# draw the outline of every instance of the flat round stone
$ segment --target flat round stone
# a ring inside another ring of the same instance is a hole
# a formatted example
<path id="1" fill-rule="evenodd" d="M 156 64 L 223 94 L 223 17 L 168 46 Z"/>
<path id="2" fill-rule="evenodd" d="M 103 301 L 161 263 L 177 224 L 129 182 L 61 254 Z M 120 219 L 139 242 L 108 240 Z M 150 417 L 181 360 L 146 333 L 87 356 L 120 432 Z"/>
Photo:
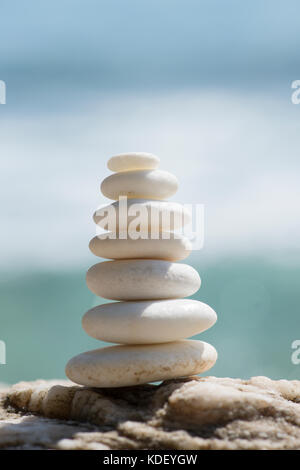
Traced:
<path id="1" fill-rule="evenodd" d="M 217 321 L 217 316 L 213 309 L 204 303 L 190 299 L 178 299 L 171 300 L 124 302 L 114 302 L 101 305 L 95 307 L 86 312 L 82 320 L 82 325 L 87 334 L 96 339 L 114 343 L 129 344 L 148 344 L 170 342 L 196 335 L 210 328 Z"/>
<path id="2" fill-rule="evenodd" d="M 192 295 L 200 288 L 201 282 L 198 272 L 188 264 L 176 263 L 160 260 L 151 260 L 141 259 L 139 260 L 127 260 L 107 261 L 93 265 L 87 272 L 86 279 L 88 288 L 95 294 L 106 299 L 119 300 L 144 300 L 167 299 L 186 297 Z"/>
<path id="3" fill-rule="evenodd" d="M 175 202 L 151 200 L 147 199 L 133 199 L 117 201 L 109 205 L 98 208 L 93 215 L 93 219 L 96 224 L 106 230 L 114 232 L 123 231 L 136 231 L 140 228 L 140 232 L 155 231 L 171 231 L 179 229 L 191 222 L 191 214 L 189 209 L 185 206 Z"/>
<path id="4" fill-rule="evenodd" d="M 105 197 L 115 200 L 118 200 L 120 196 L 127 196 L 127 198 L 158 199 L 156 200 L 166 199 L 175 194 L 178 188 L 178 180 L 174 175 L 166 171 L 158 170 L 141 170 L 139 171 L 130 171 L 115 173 L 104 179 L 101 184 L 101 191 Z"/>
<path id="5" fill-rule="evenodd" d="M 82 385 L 101 388 L 131 386 L 151 382 L 160 381 L 195 375 L 206 371 L 213 366 L 217 358 L 217 353 L 213 346 L 205 342 L 192 340 L 183 340 L 175 342 L 152 345 L 121 345 L 102 348 L 83 353 L 72 358 L 66 366 L 66 374 L 71 381 Z"/>
<path id="6" fill-rule="evenodd" d="M 156 156 L 150 153 L 140 152 L 132 152 L 130 153 L 125 153 L 121 154 L 111 157 L 108 161 L 107 166 L 111 171 L 116 172 L 121 172 L 135 170 L 142 170 L 153 169 L 157 168 L 161 160 Z"/>
<path id="7" fill-rule="evenodd" d="M 181 235 L 175 235 L 170 231 L 165 233 L 160 233 L 160 239 L 151 239 L 151 234 L 145 234 L 145 238 L 132 239 L 128 233 L 126 239 L 117 238 L 116 234 L 110 233 L 105 233 L 94 237 L 89 244 L 90 249 L 93 254 L 102 258 L 113 259 L 160 259 L 172 261 L 176 261 L 185 259 L 191 253 L 192 245 L 189 239 Z"/>

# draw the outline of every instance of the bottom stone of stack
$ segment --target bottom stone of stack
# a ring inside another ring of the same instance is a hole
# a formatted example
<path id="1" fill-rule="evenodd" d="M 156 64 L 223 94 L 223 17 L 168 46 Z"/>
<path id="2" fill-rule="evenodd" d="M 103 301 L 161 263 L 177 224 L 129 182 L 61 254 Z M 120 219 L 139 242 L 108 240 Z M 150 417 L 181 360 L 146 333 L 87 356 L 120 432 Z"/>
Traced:
<path id="1" fill-rule="evenodd" d="M 66 376 L 75 383 L 87 386 L 101 388 L 130 386 L 194 375 L 207 371 L 216 363 L 217 353 L 214 347 L 205 342 L 194 340 L 181 340 L 176 342 L 145 345 L 122 345 L 106 347 L 86 352 L 73 357 L 66 366 Z"/>

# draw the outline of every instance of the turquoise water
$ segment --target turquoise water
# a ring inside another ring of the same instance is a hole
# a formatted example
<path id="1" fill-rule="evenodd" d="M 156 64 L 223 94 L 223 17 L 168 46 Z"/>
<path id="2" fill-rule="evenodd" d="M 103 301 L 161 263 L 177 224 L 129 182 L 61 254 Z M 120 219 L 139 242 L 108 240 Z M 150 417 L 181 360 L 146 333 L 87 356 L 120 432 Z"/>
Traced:
<path id="1" fill-rule="evenodd" d="M 219 359 L 209 374 L 218 376 L 247 377 L 255 375 L 266 375 L 272 378 L 300 379 L 300 366 L 293 365 L 291 361 L 291 344 L 293 340 L 300 339 L 299 316 L 299 289 L 300 267 L 285 267 L 268 263 L 258 259 L 225 259 L 209 263 L 193 263 L 192 256 L 190 262 L 199 272 L 202 278 L 202 287 L 194 297 L 211 305 L 218 312 L 218 321 L 214 327 L 197 337 L 212 343 L 218 349 Z M 84 312 L 100 301 L 88 291 L 85 285 L 85 268 L 61 272 L 33 272 L 17 279 L 2 281 L 0 285 L 1 292 L 0 339 L 6 341 L 7 355 L 7 365 L 0 365 L 0 382 L 12 383 L 22 380 L 33 380 L 39 378 L 64 378 L 64 366 L 68 359 L 79 352 L 98 347 L 101 343 L 88 337 L 81 328 L 81 318 Z"/>

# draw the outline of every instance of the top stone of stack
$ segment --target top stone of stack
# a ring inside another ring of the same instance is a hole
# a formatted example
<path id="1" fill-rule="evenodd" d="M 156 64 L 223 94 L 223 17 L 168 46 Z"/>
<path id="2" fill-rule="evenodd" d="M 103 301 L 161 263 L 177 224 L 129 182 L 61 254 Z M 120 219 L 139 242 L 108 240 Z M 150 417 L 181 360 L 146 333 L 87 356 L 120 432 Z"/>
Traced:
<path id="1" fill-rule="evenodd" d="M 126 153 L 117 155 L 110 158 L 107 163 L 107 167 L 114 172 L 121 172 L 139 170 L 148 170 L 155 169 L 159 166 L 160 160 L 158 157 L 150 153 L 138 152 L 134 152 L 130 153 Z"/>

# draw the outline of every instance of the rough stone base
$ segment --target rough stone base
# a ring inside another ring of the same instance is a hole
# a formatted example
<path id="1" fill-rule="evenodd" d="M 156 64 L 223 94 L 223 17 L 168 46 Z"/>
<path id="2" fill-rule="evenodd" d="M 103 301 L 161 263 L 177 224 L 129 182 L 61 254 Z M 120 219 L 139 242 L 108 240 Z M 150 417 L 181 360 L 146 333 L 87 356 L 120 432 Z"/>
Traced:
<path id="1" fill-rule="evenodd" d="M 135 387 L 114 389 L 94 389 L 76 386 L 66 381 L 49 381 L 23 382 L 7 389 L 3 388 L 0 392 L 0 448 L 9 449 L 208 449 L 300 449 L 300 381 L 273 381 L 265 377 L 256 377 L 246 381 L 238 379 L 207 377 L 192 377 L 192 378 L 168 381 L 158 385 L 144 385 Z"/>

